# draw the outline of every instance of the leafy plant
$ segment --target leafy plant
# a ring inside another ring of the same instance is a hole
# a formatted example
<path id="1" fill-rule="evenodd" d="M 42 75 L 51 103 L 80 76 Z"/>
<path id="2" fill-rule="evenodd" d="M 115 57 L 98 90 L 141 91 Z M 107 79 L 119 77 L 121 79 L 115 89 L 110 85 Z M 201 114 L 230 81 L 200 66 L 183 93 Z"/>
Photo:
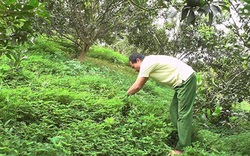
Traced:
<path id="1" fill-rule="evenodd" d="M 10 59 L 12 60 L 13 64 L 13 68 L 18 68 L 21 61 L 23 57 L 23 53 L 18 48 L 18 46 L 23 44 L 30 40 L 32 40 L 31 39 L 35 32 L 34 25 L 36 17 L 37 18 L 48 18 L 49 15 L 45 9 L 45 3 L 41 3 L 37 0 L 30 0 L 23 2 L 22 2 L 15 0 L 6 0 L 8 1 L 4 1 L 0 2 L 1 13 L 0 20 L 0 31 L 1 29 L 0 37 L 1 35 L 0 44 L 0 56 L 5 55 Z"/>
<path id="2" fill-rule="evenodd" d="M 168 108 L 173 91 L 154 82 L 149 80 L 146 86 L 137 95 L 126 97 L 126 91 L 131 83 L 136 79 L 136 75 L 126 66 L 122 64 L 113 63 L 108 60 L 93 58 L 88 57 L 84 63 L 79 62 L 65 57 L 63 49 L 61 53 L 41 53 L 42 49 L 39 50 L 33 49 L 27 53 L 29 57 L 22 61 L 23 70 L 12 79 L 4 79 L 5 73 L 2 73 L 1 81 L 0 100 L 0 153 L 3 155 L 68 155 L 164 155 L 175 146 L 170 144 L 169 135 L 174 129 L 171 123 Z M 248 147 L 248 124 L 245 122 L 241 122 L 241 128 L 234 127 L 231 132 L 224 126 L 223 133 L 221 128 L 214 127 L 207 130 L 200 126 L 195 119 L 195 126 L 193 137 L 193 147 L 186 147 L 184 155 L 221 155 L 248 154 L 245 147 Z M 0 66 L 1 71 L 6 71 L 8 67 L 4 64 Z M 238 150 L 231 145 L 236 142 L 242 142 L 237 145 Z M 228 147 L 226 143 L 229 141 L 233 142 Z M 49 51 L 45 43 L 44 50 Z M 59 60 L 62 57 L 65 61 Z M 241 135 L 234 135 L 236 132 Z M 3 57 L 1 61 L 6 61 Z M 26 75 L 26 79 L 21 75 Z M 56 45 L 51 43 L 47 45 Z"/>
<path id="3" fill-rule="evenodd" d="M 109 61 L 113 63 L 118 63 L 123 65 L 127 65 L 128 63 L 129 62 L 127 57 L 120 54 L 121 53 L 115 52 L 113 50 L 102 47 L 93 47 L 90 49 L 90 53 L 89 51 L 88 56 L 95 58 L 104 59 Z"/>

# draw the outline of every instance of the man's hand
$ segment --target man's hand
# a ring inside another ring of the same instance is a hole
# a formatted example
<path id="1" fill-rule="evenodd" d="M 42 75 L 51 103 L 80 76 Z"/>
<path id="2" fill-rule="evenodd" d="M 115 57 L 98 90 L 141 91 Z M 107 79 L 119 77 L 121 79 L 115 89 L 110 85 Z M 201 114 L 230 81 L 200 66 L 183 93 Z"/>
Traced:
<path id="1" fill-rule="evenodd" d="M 131 95 L 137 93 L 144 85 L 147 81 L 148 79 L 148 77 L 138 77 L 134 84 L 128 89 L 127 94 L 127 95 Z"/>

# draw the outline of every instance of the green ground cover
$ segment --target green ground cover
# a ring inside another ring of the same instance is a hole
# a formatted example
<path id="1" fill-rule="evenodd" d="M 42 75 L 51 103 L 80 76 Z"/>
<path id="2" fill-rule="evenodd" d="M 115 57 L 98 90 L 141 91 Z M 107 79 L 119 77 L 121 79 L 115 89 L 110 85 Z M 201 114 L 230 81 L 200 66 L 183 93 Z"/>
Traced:
<path id="1" fill-rule="evenodd" d="M 98 56 L 99 53 L 92 49 L 91 53 L 82 64 L 75 60 L 70 59 L 67 54 L 71 49 L 53 42 L 41 39 L 36 44 L 28 47 L 27 58 L 22 61 L 21 68 L 18 72 L 12 72 L 9 64 L 10 60 L 4 57 L 0 58 L 1 63 L 0 68 L 0 156 L 11 155 L 51 156 L 86 155 L 113 155 L 117 156 L 126 155 L 132 155 L 136 156 L 145 155 L 166 155 L 171 149 L 176 139 L 170 139 L 169 134 L 174 130 L 170 122 L 168 108 L 172 97 L 173 91 L 158 84 L 150 80 L 140 93 L 134 96 L 126 97 L 126 91 L 136 78 L 136 73 L 126 65 L 126 58 L 111 50 L 107 50 L 108 55 L 102 54 Z M 186 149 L 185 155 L 209 156 L 212 155 L 249 155 L 250 141 L 249 143 L 250 132 L 246 131 L 236 134 L 224 135 L 222 130 L 217 132 L 203 127 L 196 120 L 194 124 L 193 146 Z M 103 51 L 103 48 L 97 48 L 96 51 Z"/>

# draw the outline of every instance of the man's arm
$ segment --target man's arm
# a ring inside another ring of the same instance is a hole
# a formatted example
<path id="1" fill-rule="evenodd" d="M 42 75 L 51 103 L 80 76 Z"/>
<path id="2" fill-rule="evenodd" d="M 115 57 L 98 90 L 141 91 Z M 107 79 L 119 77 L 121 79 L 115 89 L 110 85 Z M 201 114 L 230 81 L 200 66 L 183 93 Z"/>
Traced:
<path id="1" fill-rule="evenodd" d="M 138 77 L 134 84 L 128 89 L 127 94 L 130 95 L 137 93 L 144 85 L 147 81 L 148 79 L 148 77 Z"/>

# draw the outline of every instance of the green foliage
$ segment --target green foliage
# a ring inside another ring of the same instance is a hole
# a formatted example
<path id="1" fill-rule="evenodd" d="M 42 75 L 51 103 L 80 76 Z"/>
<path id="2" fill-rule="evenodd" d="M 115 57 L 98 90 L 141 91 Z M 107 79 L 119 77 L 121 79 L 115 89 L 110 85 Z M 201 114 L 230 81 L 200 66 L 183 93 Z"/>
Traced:
<path id="1" fill-rule="evenodd" d="M 49 37 L 45 35 L 41 35 L 35 40 L 35 44 L 29 47 L 29 50 L 34 51 L 32 52 L 40 53 L 43 55 L 47 56 L 51 56 L 58 59 L 63 60 L 64 58 L 72 53 L 73 53 L 74 49 L 72 51 L 72 47 L 70 47 L 69 43 L 65 40 L 64 40 L 57 38 Z M 59 57 L 61 58 L 56 58 Z"/>
<path id="2" fill-rule="evenodd" d="M 206 126 L 211 122 L 218 125 L 220 124 L 229 126 L 234 127 L 230 121 L 238 116 L 240 120 L 244 116 L 245 120 L 247 120 L 249 114 L 241 115 L 241 113 L 235 112 L 232 106 L 240 103 L 241 101 L 249 99 L 249 87 L 244 87 L 249 84 L 248 78 L 249 74 L 249 55 L 245 47 L 237 42 L 237 37 L 236 37 L 230 33 L 225 34 L 210 27 L 204 25 L 198 30 L 199 34 L 198 36 L 199 40 L 196 46 L 200 46 L 202 51 L 195 53 L 195 57 L 190 60 L 190 62 L 196 71 L 200 71 L 200 83 L 197 92 L 197 104 L 195 110 L 199 112 L 203 112 L 203 115 L 199 116 L 200 119 L 205 121 Z"/>
<path id="3" fill-rule="evenodd" d="M 30 40 L 32 40 L 31 39 L 35 33 L 34 27 L 35 19 L 38 18 L 48 18 L 49 15 L 45 9 L 45 3 L 41 3 L 37 0 L 30 0 L 23 2 L 18 1 L 14 0 L 9 0 L 5 1 L 1 1 L 0 4 L 0 40 L 0 56 L 5 55 L 10 59 L 11 59 L 14 65 L 14 68 L 17 68 L 21 61 L 23 56 L 23 52 L 18 48 L 18 46 L 23 44 Z"/>
<path id="4" fill-rule="evenodd" d="M 203 144 L 202 146 L 206 148 L 206 151 L 210 151 L 214 153 L 218 153 L 222 151 L 232 151 L 231 153 L 227 153 L 227 155 L 250 155 L 248 147 L 250 143 L 248 139 L 247 138 L 249 137 L 250 133 L 248 132 L 244 132 L 239 134 L 227 136 L 228 135 L 223 135 L 217 134 L 208 130 L 201 130 L 197 132 L 196 138 L 199 142 L 203 142 Z"/>
<path id="5" fill-rule="evenodd" d="M 128 61 L 129 62 L 127 57 L 123 55 L 121 55 L 121 54 L 110 49 L 109 49 L 102 47 L 98 47 L 94 46 L 96 47 L 92 47 L 89 52 L 88 55 L 89 56 L 93 58 L 95 58 L 104 59 L 109 61 L 113 63 L 123 64 L 124 65 L 128 65 Z"/>
<path id="6" fill-rule="evenodd" d="M 210 151 L 206 149 L 206 145 L 204 148 L 204 145 L 200 142 L 195 142 L 194 144 L 193 142 L 193 147 L 188 147 L 185 149 L 185 153 L 182 155 L 187 156 L 191 156 L 189 155 L 196 156 L 231 156 L 229 155 L 234 156 L 229 153 L 230 152 L 219 151 L 221 152 L 217 151 Z"/>
<path id="7" fill-rule="evenodd" d="M 76 61 L 66 61 L 65 64 L 52 54 L 46 46 L 42 47 L 38 41 L 39 53 L 32 46 L 29 57 L 22 62 L 23 72 L 28 71 L 33 72 L 27 83 L 22 82 L 11 84 L 6 83 L 1 91 L 1 113 L 0 117 L 1 123 L 1 133 L 4 132 L 1 138 L 1 153 L 8 155 L 53 155 L 57 154 L 64 155 L 95 155 L 100 154 L 117 155 L 132 154 L 141 155 L 147 153 L 163 153 L 166 146 L 163 141 L 158 142 L 159 134 L 163 135 L 161 139 L 166 135 L 165 131 L 169 131 L 157 111 L 148 117 L 145 115 L 150 113 L 152 109 L 148 104 L 136 97 L 132 97 L 128 99 L 122 99 L 129 84 L 124 78 L 124 74 L 117 73 L 117 70 L 100 67 L 90 63 L 80 64 Z M 127 110 L 127 115 L 123 116 L 125 101 L 133 108 Z M 156 105 L 153 109 L 163 113 L 162 109 L 163 105 L 160 106 Z M 127 120 L 133 116 L 137 116 L 138 120 Z M 41 55 L 41 48 L 48 52 Z M 12 82 L 17 80 L 18 74 L 14 80 L 7 80 Z M 145 114 L 141 117 L 137 114 Z M 146 136 L 151 134 L 153 138 Z M 142 124 L 145 130 L 141 129 Z M 4 82 L 8 81 L 4 78 Z M 120 86 L 118 90 L 116 86 Z"/>
<path id="8" fill-rule="evenodd" d="M 46 44 L 38 42 L 33 46 L 29 48 L 28 58 L 23 60 L 21 65 L 23 69 L 15 76 L 11 79 L 7 79 L 7 73 L 1 74 L 0 107 L 0 153 L 3 155 L 70 155 L 164 155 L 173 148 L 169 143 L 168 136 L 174 129 L 170 122 L 168 107 L 172 97 L 173 92 L 167 88 L 163 87 L 150 80 L 145 87 L 135 96 L 126 96 L 126 91 L 136 78 L 136 75 L 132 73 L 130 69 L 121 63 L 117 64 L 110 62 L 110 58 L 116 57 L 116 53 L 111 53 L 109 57 L 99 59 L 87 58 L 85 62 L 81 64 L 77 61 L 67 59 L 64 55 L 65 51 L 58 47 L 48 41 L 48 46 L 55 46 L 60 53 L 54 53 L 54 50 L 50 51 Z M 194 132 L 194 138 L 193 147 L 187 147 L 185 155 L 218 155 L 248 154 L 245 147 L 250 147 L 247 140 L 249 133 L 245 132 L 238 136 L 228 136 L 224 138 L 209 130 L 203 130 L 197 123 L 197 127 Z M 8 67 L 5 63 L 8 59 L 0 58 L 3 63 L 0 66 L 1 71 L 8 71 Z M 237 149 L 232 146 L 225 145 L 226 141 L 239 142 Z M 39 50 L 33 47 L 39 46 Z"/>
<path id="9" fill-rule="evenodd" d="M 248 139 L 245 139 L 250 137 L 250 133 L 248 132 L 243 132 L 243 133 L 223 138 L 223 140 L 220 146 L 218 147 L 222 150 L 227 151 L 227 150 L 234 151 L 235 156 L 236 155 L 238 154 L 245 155 L 250 155 L 250 152 L 248 146 L 249 148 L 250 142 Z"/>
<path id="10" fill-rule="evenodd" d="M 248 81 L 245 81 L 247 75 L 250 73 L 242 67 L 241 62 L 235 62 L 235 59 L 228 58 L 223 60 L 224 63 L 217 63 L 222 65 L 220 66 L 215 66 L 215 68 L 210 68 L 210 71 L 203 73 L 203 79 L 202 84 L 198 90 L 199 93 L 198 98 L 198 103 L 203 103 L 204 107 L 210 109 L 214 115 L 217 115 L 217 120 L 212 121 L 214 122 L 223 121 L 228 122 L 228 118 L 233 114 L 232 104 L 240 102 L 245 99 L 249 99 L 249 89 L 244 86 L 248 84 Z M 234 65 L 233 69 L 231 65 Z"/>
<path id="11" fill-rule="evenodd" d="M 92 45 L 97 41 L 101 41 L 110 44 L 115 40 L 117 34 L 125 30 L 127 28 L 123 24 L 130 20 L 129 9 L 127 1 L 116 0 L 102 1 L 102 2 L 98 0 L 90 1 L 81 0 L 77 2 L 73 2 L 69 0 L 62 1 L 58 0 L 47 0 L 48 6 L 48 11 L 52 14 L 51 23 L 52 27 L 48 25 L 49 29 L 44 27 L 44 31 L 50 34 L 55 32 L 62 37 L 70 38 L 70 39 L 75 45 L 78 49 L 77 54 L 78 58 L 82 61 L 83 58 L 87 53 Z"/>
<path id="12" fill-rule="evenodd" d="M 244 6 L 241 10 L 241 14 L 249 16 L 250 12 L 249 14 L 250 6 L 250 2 L 247 0 L 243 0 L 244 4 Z"/>
<path id="13" fill-rule="evenodd" d="M 220 142 L 220 135 L 210 131 L 206 130 L 201 130 L 199 131 L 198 131 L 196 136 L 198 141 L 201 142 L 205 143 L 204 144 L 203 146 L 207 149 L 206 150 L 212 151 L 216 151 L 216 148 Z"/>
<path id="14" fill-rule="evenodd" d="M 208 16 L 208 19 L 207 24 L 211 26 L 213 22 L 214 18 L 215 17 L 216 17 L 218 13 L 221 13 L 221 9 L 219 6 L 219 4 L 215 4 L 213 1 L 197 0 L 186 0 L 187 4 L 187 5 L 183 7 L 182 12 L 182 14 L 181 21 L 185 19 L 188 19 L 186 20 L 188 24 L 192 24 L 194 25 L 197 18 L 195 15 L 196 9 L 201 15 L 203 14 L 206 16 Z M 198 9 L 195 8 L 198 7 Z M 225 5 L 224 3 L 223 5 Z"/>
<path id="15" fill-rule="evenodd" d="M 108 48 L 115 50 L 113 51 L 117 51 L 121 54 L 125 56 L 127 56 L 131 55 L 131 54 L 136 52 L 138 48 L 128 42 L 128 37 L 124 36 L 123 37 L 122 39 L 118 38 L 113 44 L 107 46 L 110 47 Z"/>
<path id="16" fill-rule="evenodd" d="M 229 11 L 229 8 L 227 8 L 227 2 L 218 2 L 207 0 L 185 0 L 184 4 L 183 2 L 174 1 L 175 4 L 173 5 L 178 6 L 178 5 L 182 7 L 182 9 L 181 14 L 182 12 L 181 21 L 186 19 L 187 24 L 190 25 L 190 24 L 195 25 L 196 20 L 200 18 L 203 15 L 208 18 L 207 24 L 210 25 L 212 24 L 215 17 L 217 17 L 217 13 L 221 13 L 222 8 L 228 11 Z M 146 0 L 147 1 L 140 1 L 130 0 L 131 4 L 132 4 L 137 7 L 144 11 L 151 12 L 152 12 L 160 8 L 168 8 L 169 6 L 168 7 L 169 4 L 161 0 L 159 1 L 154 2 Z M 150 5 L 147 5 L 145 4 L 150 3 Z"/>

